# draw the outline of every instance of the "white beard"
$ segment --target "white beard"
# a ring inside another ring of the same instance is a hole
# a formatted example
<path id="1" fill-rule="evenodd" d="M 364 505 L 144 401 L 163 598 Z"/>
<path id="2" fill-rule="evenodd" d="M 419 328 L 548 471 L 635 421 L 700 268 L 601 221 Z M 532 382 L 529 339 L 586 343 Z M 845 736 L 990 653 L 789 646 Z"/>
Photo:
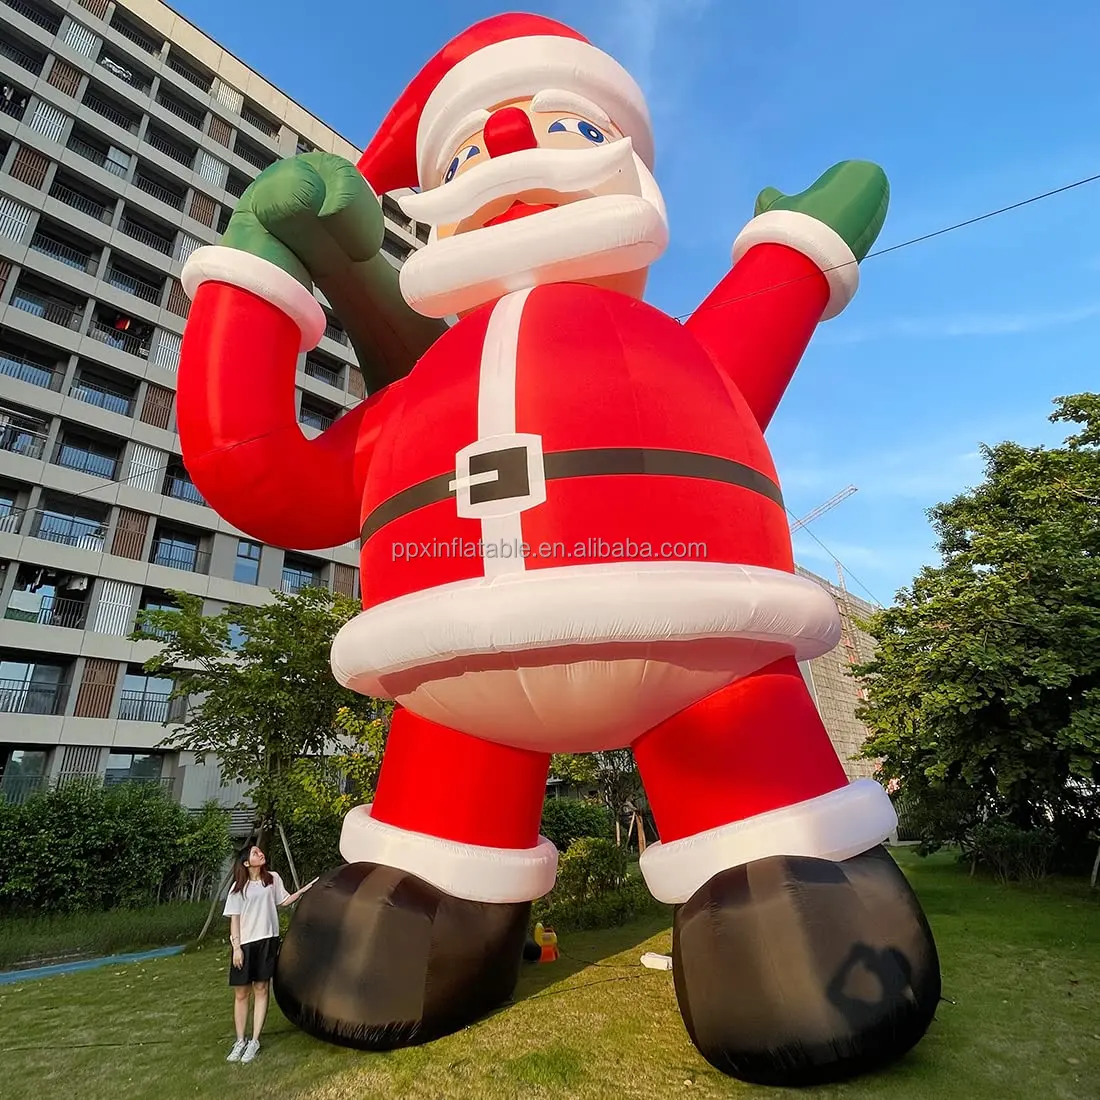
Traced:
<path id="1" fill-rule="evenodd" d="M 506 222 L 437 240 L 434 228 L 426 245 L 411 254 L 400 271 L 400 289 L 409 307 L 426 317 L 440 318 L 470 310 L 510 292 L 556 282 L 584 282 L 648 268 L 665 250 L 668 243 L 668 224 L 663 198 L 649 170 L 635 153 L 634 160 L 640 194 L 602 194 Z"/>

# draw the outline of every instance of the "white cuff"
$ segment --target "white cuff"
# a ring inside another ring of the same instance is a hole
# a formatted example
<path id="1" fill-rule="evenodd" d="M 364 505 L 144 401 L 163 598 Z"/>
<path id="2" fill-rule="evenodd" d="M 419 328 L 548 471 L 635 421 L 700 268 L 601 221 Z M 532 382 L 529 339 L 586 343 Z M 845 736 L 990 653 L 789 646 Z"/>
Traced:
<path id="1" fill-rule="evenodd" d="M 415 875 L 454 897 L 472 901 L 496 903 L 516 903 L 536 900 L 552 890 L 556 876 L 558 853 L 552 842 L 541 835 L 536 846 L 529 849 L 500 849 L 466 844 L 408 831 L 372 818 L 369 804 L 353 808 L 344 818 L 339 850 L 346 861 L 375 863 Z"/>
<path id="2" fill-rule="evenodd" d="M 857 779 L 838 789 L 812 799 L 665 844 L 649 844 L 640 859 L 640 870 L 653 897 L 667 904 L 681 904 L 689 900 L 696 891 L 719 872 L 772 856 L 806 856 L 842 862 L 885 841 L 897 827 L 898 819 L 888 793 L 872 779 Z"/>
<path id="3" fill-rule="evenodd" d="M 755 245 L 770 243 L 785 245 L 805 255 L 823 272 L 830 289 L 830 298 L 820 320 L 826 320 L 836 316 L 846 307 L 856 292 L 859 282 L 859 267 L 855 255 L 838 233 L 821 221 L 801 212 L 776 210 L 755 216 L 739 234 L 733 245 L 732 258 L 734 264 Z"/>
<path id="4" fill-rule="evenodd" d="M 228 284 L 250 292 L 275 306 L 295 322 L 301 333 L 300 351 L 309 351 L 316 347 L 324 333 L 327 321 L 324 311 L 312 294 L 290 274 L 269 261 L 241 250 L 222 246 L 203 246 L 192 252 L 182 268 L 181 281 L 185 292 L 192 300 L 201 283 L 214 281 Z"/>

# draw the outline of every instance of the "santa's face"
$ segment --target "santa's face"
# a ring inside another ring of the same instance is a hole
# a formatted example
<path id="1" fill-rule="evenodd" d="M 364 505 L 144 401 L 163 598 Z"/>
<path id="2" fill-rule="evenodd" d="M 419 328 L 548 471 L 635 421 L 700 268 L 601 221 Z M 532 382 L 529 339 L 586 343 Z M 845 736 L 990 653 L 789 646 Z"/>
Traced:
<path id="1" fill-rule="evenodd" d="M 434 227 L 427 245 L 410 256 L 401 272 L 401 289 L 410 306 L 424 315 L 439 317 L 468 311 L 505 293 L 551 282 L 587 282 L 642 297 L 648 266 L 663 252 L 669 239 L 664 203 L 654 179 L 622 133 L 597 105 L 569 92 L 547 90 L 529 98 L 507 101 L 476 113 L 458 127 L 421 193 L 398 200 L 409 217 Z"/>

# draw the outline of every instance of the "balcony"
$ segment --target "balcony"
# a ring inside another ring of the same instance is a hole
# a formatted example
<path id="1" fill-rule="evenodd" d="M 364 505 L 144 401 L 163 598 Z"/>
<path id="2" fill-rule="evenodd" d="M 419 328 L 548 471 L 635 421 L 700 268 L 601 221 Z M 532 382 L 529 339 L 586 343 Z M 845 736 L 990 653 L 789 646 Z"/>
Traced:
<path id="1" fill-rule="evenodd" d="M 208 573 L 210 558 L 209 553 L 181 543 L 158 540 L 154 545 L 151 563 L 165 567 L 195 573 L 204 574 Z"/>
<path id="2" fill-rule="evenodd" d="M 192 168 L 196 154 L 196 147 L 175 140 L 161 131 L 150 127 L 145 136 L 145 141 L 160 152 L 188 168 Z"/>
<path id="3" fill-rule="evenodd" d="M 70 396 L 83 402 L 126 417 L 132 417 L 135 398 L 133 393 L 112 384 L 93 375 L 82 375 L 73 384 L 70 390 Z"/>
<path id="4" fill-rule="evenodd" d="M 182 721 L 186 711 L 186 699 L 173 699 L 170 692 L 161 692 L 124 689 L 120 694 L 118 716 L 119 720 L 156 722 L 162 724 Z M 162 778 L 158 777 L 155 782 L 163 782 Z"/>
<path id="5" fill-rule="evenodd" d="M 116 479 L 119 462 L 119 455 L 107 453 L 105 448 L 92 449 L 88 441 L 80 437 L 75 437 L 69 440 L 63 439 L 57 442 L 51 463 L 70 469 L 111 480 Z"/>
<path id="6" fill-rule="evenodd" d="M 12 509 L 4 512 L 0 512 L 0 534 L 18 534 L 25 514 L 25 509 Z"/>
<path id="7" fill-rule="evenodd" d="M 205 116 L 205 112 L 188 104 L 161 88 L 157 95 L 156 102 L 173 114 L 197 130 L 201 131 Z"/>
<path id="8" fill-rule="evenodd" d="M 17 88 L 6 85 L 4 95 L 0 97 L 0 112 L 10 116 L 20 121 L 25 117 L 28 100 L 28 95 Z M 6 97 L 9 89 L 11 93 L 10 98 Z"/>
<path id="9" fill-rule="evenodd" d="M 62 21 L 60 15 L 53 11 L 47 10 L 26 0 L 3 0 L 4 4 L 20 14 L 25 18 L 46 30 L 51 35 L 56 35 Z"/>
<path id="10" fill-rule="evenodd" d="M 148 358 L 150 348 L 148 339 L 141 339 L 133 334 L 116 328 L 99 320 L 94 320 L 91 325 L 88 333 L 89 337 L 126 353 L 142 359 Z"/>
<path id="11" fill-rule="evenodd" d="M 281 591 L 285 594 L 294 595 L 306 588 L 315 587 L 324 587 L 318 575 L 304 570 L 292 567 L 283 569 L 281 580 Z"/>
<path id="12" fill-rule="evenodd" d="M 25 610 L 9 605 L 4 617 L 9 620 L 32 622 L 42 625 L 60 627 L 68 629 L 83 629 L 86 621 L 87 605 L 81 600 L 48 595 L 42 597 L 39 606 L 36 610 Z M 30 595 L 13 591 L 12 598 L 13 602 L 18 595 Z"/>
<path id="13" fill-rule="evenodd" d="M 167 67 L 205 93 L 209 93 L 212 83 L 212 77 L 203 74 L 170 51 L 167 61 Z"/>
<path id="14" fill-rule="evenodd" d="M 304 367 L 304 373 L 308 376 L 323 382 L 337 389 L 342 389 L 342 372 L 324 364 L 312 358 L 307 357 Z"/>
<path id="15" fill-rule="evenodd" d="M 189 478 L 178 475 L 171 475 L 166 479 L 162 495 L 207 507 L 207 503 L 193 483 Z"/>
<path id="16" fill-rule="evenodd" d="M 279 132 L 279 124 L 265 117 L 245 102 L 240 111 L 240 118 L 268 137 L 276 137 Z"/>
<path id="17" fill-rule="evenodd" d="M 101 95 L 89 89 L 84 96 L 83 105 L 118 127 L 133 134 L 137 134 L 140 127 L 140 117 L 136 117 L 131 113 L 120 108 Z"/>
<path id="18" fill-rule="evenodd" d="M 15 352 L 0 349 L 0 374 L 43 388 L 53 390 L 59 389 L 63 374 L 55 365 L 33 360 Z"/>
<path id="19" fill-rule="evenodd" d="M 348 346 L 349 340 L 347 333 L 338 323 L 330 319 L 327 323 L 324 332 L 324 336 L 344 346 Z"/>
<path id="20" fill-rule="evenodd" d="M 65 691 L 62 685 L 46 685 L 38 686 L 20 680 L 0 679 L 0 713 L 55 715 L 61 712 Z"/>
<path id="21" fill-rule="evenodd" d="M 242 196 L 249 185 L 251 181 L 244 176 L 231 170 L 228 174 L 226 182 L 224 186 L 227 193 L 238 198 Z"/>
<path id="22" fill-rule="evenodd" d="M 30 533 L 30 537 L 67 545 L 95 552 L 103 552 L 107 531 L 106 523 L 99 521 L 40 509 L 35 512 Z"/>
<path id="23" fill-rule="evenodd" d="M 17 287 L 14 292 L 10 304 L 15 308 L 34 315 L 54 324 L 73 330 L 79 330 L 83 317 L 83 307 L 49 296 Z"/>
<path id="24" fill-rule="evenodd" d="M 0 54 L 34 75 L 40 75 L 46 58 L 41 54 L 33 54 L 8 39 L 0 38 Z"/>
<path id="25" fill-rule="evenodd" d="M 174 234 L 170 235 L 140 222 L 124 213 L 119 225 L 120 231 L 140 243 L 165 255 L 171 255 L 174 242 Z"/>
<path id="26" fill-rule="evenodd" d="M 69 138 L 67 148 L 77 154 L 113 174 L 124 178 L 129 170 L 129 163 L 124 164 L 117 160 L 111 159 L 105 151 L 74 135 Z"/>
<path id="27" fill-rule="evenodd" d="M 142 191 L 171 207 L 182 211 L 184 203 L 184 194 L 170 188 L 159 182 L 140 170 L 134 176 L 133 185 Z"/>
<path id="28" fill-rule="evenodd" d="M 323 431 L 332 426 L 335 421 L 336 417 L 326 412 L 303 403 L 299 415 L 299 421 L 302 425 Z"/>
<path id="29" fill-rule="evenodd" d="M 47 433 L 45 424 L 22 424 L 0 421 L 0 450 L 15 454 L 34 460 L 40 460 L 44 453 L 47 440 Z"/>
<path id="30" fill-rule="evenodd" d="M 110 25 L 118 34 L 132 42 L 144 51 L 155 57 L 159 55 L 162 47 L 162 43 L 133 24 L 124 16 L 118 7 L 116 7 Z"/>
<path id="31" fill-rule="evenodd" d="M 97 256 L 61 241 L 40 229 L 32 235 L 29 247 L 63 264 L 89 274 L 94 272 L 98 262 Z"/>
<path id="32" fill-rule="evenodd" d="M 95 219 L 109 224 L 112 219 L 114 203 L 108 204 L 86 194 L 80 192 L 65 184 L 55 181 L 50 189 L 50 196 L 67 205 Z"/>
<path id="33" fill-rule="evenodd" d="M 238 137 L 234 144 L 234 153 L 240 158 L 257 169 L 262 171 L 279 159 L 274 153 L 261 149 Z"/>
<path id="34" fill-rule="evenodd" d="M 0 781 L 0 801 L 9 805 L 21 805 L 35 795 L 47 789 L 47 777 L 43 775 L 5 775 Z"/>
<path id="35" fill-rule="evenodd" d="M 98 59 L 98 63 L 114 76 L 143 93 L 148 93 L 151 88 L 151 81 L 146 75 L 106 53 L 101 53 Z"/>
<path id="36" fill-rule="evenodd" d="M 112 264 L 107 270 L 104 279 L 107 283 L 146 301 L 155 304 L 159 302 L 161 291 L 161 286 L 122 271 L 117 268 Z"/>

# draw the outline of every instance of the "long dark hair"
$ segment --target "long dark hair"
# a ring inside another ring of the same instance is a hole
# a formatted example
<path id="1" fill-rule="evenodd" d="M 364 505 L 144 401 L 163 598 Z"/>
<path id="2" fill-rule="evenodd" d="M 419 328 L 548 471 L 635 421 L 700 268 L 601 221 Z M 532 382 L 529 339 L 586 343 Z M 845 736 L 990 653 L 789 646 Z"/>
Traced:
<path id="1" fill-rule="evenodd" d="M 245 861 L 249 858 L 251 850 L 254 845 L 250 842 L 238 855 L 233 868 L 233 885 L 231 893 L 243 892 L 250 879 L 249 869 L 245 865 Z M 266 864 L 260 870 L 259 878 L 265 887 L 270 886 L 273 881 L 273 877 Z"/>

